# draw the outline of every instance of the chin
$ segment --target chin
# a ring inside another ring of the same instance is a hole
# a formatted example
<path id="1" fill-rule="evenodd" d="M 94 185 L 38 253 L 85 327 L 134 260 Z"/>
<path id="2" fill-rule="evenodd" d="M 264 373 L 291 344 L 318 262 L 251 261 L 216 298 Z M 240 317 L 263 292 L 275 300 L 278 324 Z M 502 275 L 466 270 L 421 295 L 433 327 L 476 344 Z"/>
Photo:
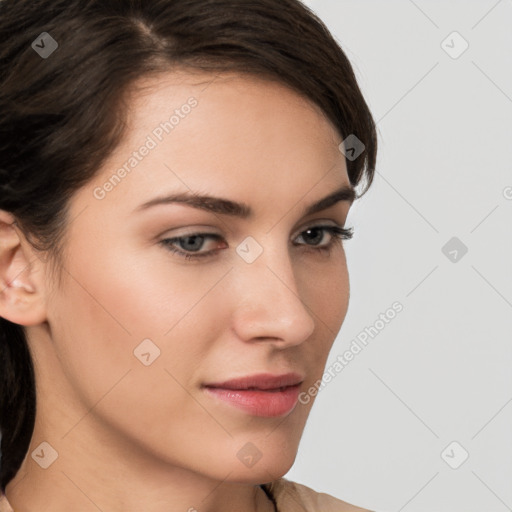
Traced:
<path id="1" fill-rule="evenodd" d="M 244 441 L 236 443 L 236 448 L 234 451 L 235 459 L 227 460 L 223 475 L 230 471 L 229 480 L 234 482 L 260 484 L 280 478 L 288 472 L 296 459 L 298 443 L 293 442 L 289 439 L 285 441 L 278 434 L 270 435 L 267 439 L 263 438 L 260 442 Z"/>

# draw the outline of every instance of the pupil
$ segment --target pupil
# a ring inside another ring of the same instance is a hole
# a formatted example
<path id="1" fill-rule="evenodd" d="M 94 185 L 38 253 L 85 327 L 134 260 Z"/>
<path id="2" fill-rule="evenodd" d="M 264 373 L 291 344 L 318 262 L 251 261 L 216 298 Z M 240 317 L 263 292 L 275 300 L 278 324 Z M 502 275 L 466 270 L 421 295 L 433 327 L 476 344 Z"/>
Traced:
<path id="1" fill-rule="evenodd" d="M 192 240 L 192 247 L 183 247 L 187 250 L 192 250 L 190 251 L 196 250 L 200 248 L 202 243 L 202 237 L 195 235 L 193 236 L 189 236 L 184 239 L 185 243 L 187 243 L 187 241 Z M 194 241 L 196 241 L 195 245 Z"/>
<path id="2" fill-rule="evenodd" d="M 321 241 L 322 237 L 321 231 L 317 228 L 311 228 L 306 231 L 307 234 L 310 234 L 311 232 L 315 232 L 320 235 L 320 239 L 316 241 L 319 243 Z M 318 244 L 313 244 L 316 245 Z"/>

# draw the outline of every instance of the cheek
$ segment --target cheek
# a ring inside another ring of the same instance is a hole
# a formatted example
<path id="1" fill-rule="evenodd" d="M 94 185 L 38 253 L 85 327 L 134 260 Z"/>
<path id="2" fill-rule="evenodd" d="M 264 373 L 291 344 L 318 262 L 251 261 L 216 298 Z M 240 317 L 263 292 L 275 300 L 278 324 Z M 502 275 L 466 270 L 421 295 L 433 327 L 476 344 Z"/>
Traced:
<path id="1" fill-rule="evenodd" d="M 183 438 L 188 423 L 198 426 L 194 435 L 200 435 L 202 428 L 215 426 L 186 390 L 192 387 L 200 369 L 199 361 L 207 355 L 208 346 L 212 343 L 214 324 L 201 299 L 219 278 L 214 275 L 193 284 L 185 272 L 178 270 L 169 285 L 161 278 L 162 267 L 149 269 L 140 264 L 137 273 L 129 271 L 129 265 L 123 268 L 119 260 L 117 267 L 91 262 L 86 266 L 77 258 L 69 269 L 70 274 L 52 305 L 49 316 L 59 363 L 69 389 L 67 402 L 73 404 L 74 423 L 81 418 L 101 418 L 101 422 L 133 439 L 144 440 L 150 446 L 157 447 L 164 440 L 170 444 L 172 438 Z"/>
<path id="2" fill-rule="evenodd" d="M 310 343 L 305 344 L 304 349 L 307 353 L 306 360 L 310 360 L 314 375 L 313 382 L 322 375 L 330 350 L 345 319 L 348 308 L 350 292 L 349 276 L 344 253 L 341 249 L 331 260 L 332 264 L 316 267 L 309 271 L 305 271 L 301 278 L 302 286 L 302 298 L 316 324 L 316 333 Z"/>
<path id="3" fill-rule="evenodd" d="M 203 307 L 209 302 L 208 295 L 225 272 L 225 269 L 210 267 L 199 270 L 186 269 L 182 266 L 169 263 L 155 250 L 154 257 L 144 257 L 132 250 L 114 252 L 113 248 L 101 247 L 94 251 L 76 250 L 69 260 L 65 282 L 52 303 L 48 321 L 56 328 L 54 334 L 60 359 L 65 362 L 63 369 L 76 387 L 81 387 L 89 402 L 94 403 L 119 379 L 129 370 L 146 370 L 145 380 L 140 383 L 140 389 L 162 387 L 158 380 L 172 378 L 163 372 L 167 369 L 185 384 L 195 376 L 191 371 L 206 354 L 218 323 L 214 319 L 221 313 L 222 303 L 217 302 L 216 309 Z M 156 373 L 152 368 L 159 368 L 159 378 Z"/>
<path id="4" fill-rule="evenodd" d="M 330 257 L 329 263 L 305 269 L 301 276 L 301 281 L 303 288 L 303 300 L 311 310 L 311 314 L 316 317 L 317 323 L 329 330 L 335 335 L 339 330 L 347 313 L 350 291 L 349 276 L 343 249 L 336 249 L 334 255 Z"/>

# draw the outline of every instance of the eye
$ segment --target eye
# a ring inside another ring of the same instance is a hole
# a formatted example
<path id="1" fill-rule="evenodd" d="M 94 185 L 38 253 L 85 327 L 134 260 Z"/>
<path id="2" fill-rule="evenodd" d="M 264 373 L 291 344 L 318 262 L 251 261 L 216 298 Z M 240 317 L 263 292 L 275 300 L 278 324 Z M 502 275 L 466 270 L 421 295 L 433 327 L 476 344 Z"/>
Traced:
<path id="1" fill-rule="evenodd" d="M 222 241 L 223 239 L 220 235 L 208 233 L 194 233 L 184 236 L 164 239 L 159 242 L 169 251 L 187 259 L 208 257 L 216 251 L 212 250 L 198 253 L 198 250 L 203 247 L 204 241 L 209 239 L 212 240 Z M 177 248 L 177 245 L 181 247 L 181 249 Z"/>
<path id="2" fill-rule="evenodd" d="M 333 249 L 335 245 L 340 245 L 343 240 L 350 240 L 353 236 L 353 228 L 343 228 L 339 226 L 327 225 L 321 225 L 319 226 L 312 226 L 301 232 L 298 238 L 302 238 L 312 240 L 312 245 L 306 244 L 306 251 L 323 252 L 329 252 Z M 193 259 L 205 258 L 213 256 L 217 251 L 213 250 L 203 252 L 199 252 L 203 245 L 205 240 L 212 240 L 223 241 L 223 237 L 219 235 L 210 233 L 192 233 L 192 234 L 160 240 L 160 244 L 173 253 L 188 260 Z M 330 235 L 330 240 L 326 245 L 321 243 L 327 233 Z M 303 244 L 293 244 L 296 245 L 305 245 Z"/>
<path id="3" fill-rule="evenodd" d="M 334 244 L 338 243 L 343 239 L 347 240 L 352 238 L 353 234 L 353 230 L 344 228 L 337 226 L 325 225 L 327 226 L 314 226 L 309 228 L 302 232 L 299 236 L 304 238 L 305 233 L 307 238 L 311 237 L 314 241 L 320 238 L 320 242 L 324 237 L 325 233 L 329 233 L 331 239 L 328 244 L 317 247 L 318 243 L 313 243 L 313 248 L 316 250 L 331 250 Z M 320 233 L 320 237 L 318 237 L 318 233 Z"/>

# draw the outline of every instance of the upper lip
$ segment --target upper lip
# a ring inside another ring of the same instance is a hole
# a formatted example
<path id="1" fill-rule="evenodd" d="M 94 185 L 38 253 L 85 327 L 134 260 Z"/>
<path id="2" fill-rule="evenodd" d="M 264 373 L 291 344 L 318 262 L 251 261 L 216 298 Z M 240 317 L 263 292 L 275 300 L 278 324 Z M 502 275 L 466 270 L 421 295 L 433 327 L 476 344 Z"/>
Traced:
<path id="1" fill-rule="evenodd" d="M 203 385 L 206 387 L 211 387 L 237 390 L 253 388 L 264 390 L 292 386 L 302 383 L 304 379 L 299 373 L 289 373 L 278 375 L 267 373 L 260 373 L 228 380 L 223 382 L 215 383 L 210 383 Z"/>

